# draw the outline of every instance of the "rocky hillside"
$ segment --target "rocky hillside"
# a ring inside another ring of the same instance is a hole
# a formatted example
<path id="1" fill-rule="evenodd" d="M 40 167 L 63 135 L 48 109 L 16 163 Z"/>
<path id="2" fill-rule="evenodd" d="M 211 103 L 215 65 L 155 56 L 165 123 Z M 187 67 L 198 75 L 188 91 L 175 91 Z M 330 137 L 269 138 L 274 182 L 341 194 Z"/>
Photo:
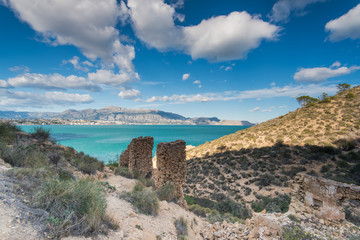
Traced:
<path id="1" fill-rule="evenodd" d="M 336 146 L 336 141 L 340 139 L 355 138 L 359 136 L 360 130 L 360 85 L 347 91 L 340 93 L 325 100 L 298 109 L 285 115 L 279 117 L 223 137 L 213 141 L 208 142 L 193 149 L 187 153 L 188 158 L 201 157 L 228 150 L 238 150 L 246 148 L 255 148 L 273 146 L 275 143 L 280 142 L 294 146 L 315 145 L 320 146 Z"/>
<path id="2" fill-rule="evenodd" d="M 237 121 L 221 120 L 215 117 L 209 118 L 204 117 L 198 118 L 187 118 L 178 114 L 152 109 L 130 109 L 112 106 L 111 106 L 100 109 L 92 109 L 76 110 L 70 109 L 60 113 L 38 112 L 24 112 L 4 111 L 0 111 L 0 118 L 5 119 L 46 119 L 51 120 L 55 119 L 68 120 L 77 120 L 111 122 L 118 124 L 175 124 L 198 125 L 232 125 L 249 126 L 254 125 L 247 121 Z"/>
<path id="3" fill-rule="evenodd" d="M 335 180 L 360 185 L 360 87 L 356 87 L 322 101 L 300 108 L 288 114 L 221 138 L 194 148 L 187 152 L 188 161 L 187 165 L 188 175 L 185 191 L 189 195 L 217 200 L 227 197 L 238 200 L 243 200 L 249 203 L 259 199 L 263 196 L 274 196 L 278 194 L 289 194 L 296 173 L 302 172 Z"/>

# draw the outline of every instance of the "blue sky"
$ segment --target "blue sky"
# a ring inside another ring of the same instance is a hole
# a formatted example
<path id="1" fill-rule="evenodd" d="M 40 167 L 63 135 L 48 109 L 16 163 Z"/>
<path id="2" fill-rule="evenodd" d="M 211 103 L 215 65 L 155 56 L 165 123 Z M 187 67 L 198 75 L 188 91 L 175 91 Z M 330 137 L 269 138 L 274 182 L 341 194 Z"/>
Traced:
<path id="1" fill-rule="evenodd" d="M 158 109 L 177 113 L 188 117 L 215 116 L 223 119 L 259 122 L 282 115 L 299 107 L 295 97 L 303 95 L 320 96 L 323 91 L 334 95 L 338 83 L 360 84 L 360 1 L 320 0 L 255 0 L 249 1 L 227 0 L 126 0 L 70 0 L 66 1 L 58 0 L 0 0 L 0 109 L 20 111 L 62 111 L 68 109 L 100 108 L 111 105 L 132 108 Z"/>

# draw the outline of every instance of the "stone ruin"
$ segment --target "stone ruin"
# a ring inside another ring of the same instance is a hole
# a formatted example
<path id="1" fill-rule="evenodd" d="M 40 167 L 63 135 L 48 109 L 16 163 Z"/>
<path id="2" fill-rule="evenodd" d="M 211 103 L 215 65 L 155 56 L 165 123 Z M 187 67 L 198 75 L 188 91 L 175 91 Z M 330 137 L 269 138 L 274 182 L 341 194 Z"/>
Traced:
<path id="1" fill-rule="evenodd" d="M 176 190 L 178 204 L 186 208 L 187 206 L 184 198 L 183 189 L 182 189 L 186 179 L 186 144 L 184 140 L 179 140 L 172 142 L 162 142 L 157 145 L 156 158 L 157 168 L 153 170 L 152 159 L 152 150 L 154 141 L 152 137 L 141 137 L 133 139 L 125 151 L 121 155 L 119 161 L 119 166 L 128 167 L 130 171 L 138 171 L 142 176 L 147 177 L 151 176 L 154 180 L 156 189 L 168 184 L 173 184 Z"/>
<path id="2" fill-rule="evenodd" d="M 292 198 L 290 207 L 290 211 L 297 213 L 301 213 L 312 214 L 321 219 L 328 220 L 340 221 L 345 219 L 345 215 L 344 206 L 349 206 L 348 204 L 351 202 L 360 200 L 360 186 L 359 186 L 337 182 L 329 179 L 307 175 L 303 173 L 298 173 L 293 184 Z M 359 211 L 359 206 L 352 210 L 354 211 Z"/>
<path id="3" fill-rule="evenodd" d="M 159 188 L 169 183 L 175 186 L 178 199 L 183 199 L 184 197 L 182 188 L 185 183 L 186 177 L 186 153 L 185 151 L 186 145 L 185 141 L 181 140 L 170 142 L 163 142 L 158 144 L 156 153 L 157 161 L 157 174 L 154 174 L 155 186 Z"/>
<path id="4" fill-rule="evenodd" d="M 137 137 L 139 138 L 134 138 L 128 146 L 126 150 L 121 154 L 119 161 L 119 166 L 128 167 L 130 171 L 135 171 L 141 175 L 141 176 L 146 177 L 151 176 L 152 172 L 152 153 L 154 142 L 153 137 Z"/>

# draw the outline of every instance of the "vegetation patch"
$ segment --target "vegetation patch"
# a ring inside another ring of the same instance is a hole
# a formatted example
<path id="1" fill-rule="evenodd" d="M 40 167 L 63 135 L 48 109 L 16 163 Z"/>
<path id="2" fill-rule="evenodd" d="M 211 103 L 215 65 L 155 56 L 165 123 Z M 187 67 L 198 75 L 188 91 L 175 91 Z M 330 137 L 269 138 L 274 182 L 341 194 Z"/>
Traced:
<path id="1" fill-rule="evenodd" d="M 256 212 L 260 212 L 264 210 L 264 209 L 268 212 L 270 213 L 275 212 L 279 212 L 283 213 L 288 212 L 291 199 L 289 195 L 285 194 L 279 194 L 279 195 L 275 197 L 261 196 L 257 196 L 258 200 L 254 201 L 251 205 L 252 209 Z"/>
<path id="2" fill-rule="evenodd" d="M 52 180 L 45 183 L 36 194 L 35 201 L 39 207 L 49 212 L 48 223 L 49 230 L 56 236 L 60 236 L 64 232 L 69 232 L 75 235 L 87 234 L 91 232 L 100 232 L 102 224 L 106 223 L 107 217 L 105 213 L 106 207 L 106 201 L 104 189 L 101 185 L 86 179 L 81 181 L 70 180 L 64 181 Z"/>
<path id="3" fill-rule="evenodd" d="M 151 215 L 155 216 L 158 214 L 160 205 L 159 204 L 159 200 L 155 192 L 151 190 L 152 189 L 145 187 L 139 180 L 131 192 L 126 193 L 125 198 L 126 199 L 131 202 L 131 203 L 139 212 L 147 215 Z"/>
<path id="4" fill-rule="evenodd" d="M 199 198 L 187 195 L 185 195 L 185 199 L 189 207 L 190 211 L 194 212 L 197 216 L 206 217 L 212 222 L 226 220 L 233 222 L 247 219 L 252 217 L 251 212 L 242 201 L 241 203 L 235 201 L 228 198 L 223 198 L 218 201 L 214 201 L 207 199 L 203 198 Z"/>
<path id="5" fill-rule="evenodd" d="M 179 217 L 181 218 L 176 219 L 174 223 L 176 229 L 177 235 L 177 239 L 179 239 L 183 240 L 187 239 L 188 233 L 188 224 L 185 218 L 183 217 Z"/>

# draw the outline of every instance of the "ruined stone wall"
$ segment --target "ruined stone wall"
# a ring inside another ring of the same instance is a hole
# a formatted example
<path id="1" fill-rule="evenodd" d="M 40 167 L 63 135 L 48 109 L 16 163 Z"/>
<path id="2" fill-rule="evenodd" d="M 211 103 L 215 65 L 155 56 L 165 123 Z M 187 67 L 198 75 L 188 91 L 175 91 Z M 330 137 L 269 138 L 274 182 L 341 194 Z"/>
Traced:
<path id="1" fill-rule="evenodd" d="M 128 147 L 120 156 L 119 162 L 119 166 L 128 167 L 129 165 L 129 145 Z"/>
<path id="2" fill-rule="evenodd" d="M 163 142 L 158 144 L 156 153 L 157 161 L 157 172 L 154 178 L 156 187 L 159 188 L 167 184 L 173 184 L 176 189 L 178 199 L 183 200 L 184 195 L 182 188 L 185 183 L 186 177 L 186 151 L 185 153 L 186 144 L 184 140 L 178 140 L 173 142 Z"/>
<path id="3" fill-rule="evenodd" d="M 296 176 L 292 194 L 293 195 L 290 207 L 290 211 L 303 212 L 316 215 L 319 218 L 330 220 L 341 220 L 345 219 L 345 213 L 342 205 L 345 201 L 354 200 L 360 200 L 360 186 L 358 186 L 342 183 L 327 179 L 308 175 L 301 173 Z"/>
<path id="4" fill-rule="evenodd" d="M 137 138 L 134 138 L 120 157 L 119 162 L 119 166 L 123 166 L 128 167 L 130 171 L 135 171 L 141 175 L 145 177 L 151 175 L 152 169 L 152 152 L 154 141 L 153 137 L 141 137 Z"/>

